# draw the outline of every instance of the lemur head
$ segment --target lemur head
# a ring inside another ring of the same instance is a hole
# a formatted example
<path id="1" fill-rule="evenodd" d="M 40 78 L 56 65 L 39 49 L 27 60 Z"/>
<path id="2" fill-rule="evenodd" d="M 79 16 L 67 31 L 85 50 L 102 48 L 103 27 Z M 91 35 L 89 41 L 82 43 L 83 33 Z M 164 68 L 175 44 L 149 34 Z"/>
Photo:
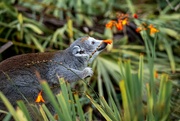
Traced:
<path id="1" fill-rule="evenodd" d="M 108 44 L 102 41 L 103 40 L 98 40 L 91 37 L 83 37 L 78 39 L 73 43 L 72 43 L 70 47 L 72 50 L 71 49 L 73 56 L 82 58 L 87 59 L 88 63 L 91 63 L 94 59 L 107 45 Z"/>

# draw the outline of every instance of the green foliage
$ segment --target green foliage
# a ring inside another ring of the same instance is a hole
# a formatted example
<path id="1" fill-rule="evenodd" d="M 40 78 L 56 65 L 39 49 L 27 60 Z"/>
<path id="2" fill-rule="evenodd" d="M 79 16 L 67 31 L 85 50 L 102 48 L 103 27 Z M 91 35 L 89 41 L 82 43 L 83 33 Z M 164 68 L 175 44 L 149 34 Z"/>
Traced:
<path id="1" fill-rule="evenodd" d="M 121 80 L 119 84 L 122 96 L 123 108 L 123 112 L 122 112 L 116 108 L 115 104 L 113 99 L 111 98 L 109 105 L 107 103 L 102 96 L 101 98 L 100 96 L 100 104 L 97 103 L 94 99 L 89 96 L 88 97 L 93 104 L 99 111 L 104 117 L 106 120 L 111 121 L 109 120 L 116 121 L 124 120 L 127 121 L 140 121 L 144 120 L 151 121 L 167 120 L 170 112 L 170 103 L 172 88 L 172 81 L 170 81 L 168 75 L 166 74 L 162 74 L 160 80 L 156 81 L 160 83 L 160 87 L 157 91 L 157 95 L 156 93 L 154 97 L 153 95 L 153 91 L 149 89 L 155 86 L 154 82 L 151 86 L 151 82 L 147 83 L 145 89 L 147 93 L 146 94 L 143 90 L 144 86 L 144 81 L 142 81 L 144 73 L 144 69 L 143 67 L 144 63 L 143 61 L 143 57 L 141 54 L 140 59 L 139 68 L 139 72 L 134 74 L 131 71 L 131 67 L 130 60 L 125 61 L 124 64 L 120 61 L 120 69 L 122 70 L 123 80 Z"/>
<path id="2" fill-rule="evenodd" d="M 170 110 L 170 102 L 172 87 L 172 82 L 168 78 L 168 74 L 162 74 L 160 81 L 160 87 L 155 97 L 154 98 L 152 94 L 152 90 L 150 90 L 150 86 L 155 86 L 148 83 L 146 85 L 146 98 L 147 99 L 143 100 L 143 89 L 144 81 L 142 81 L 143 71 L 143 56 L 141 56 L 139 66 L 139 73 L 133 74 L 131 72 L 131 65 L 129 60 L 124 63 L 120 62 L 120 69 L 124 71 L 122 72 L 124 80 L 120 81 L 119 85 L 121 90 L 123 105 L 123 112 L 120 112 L 112 97 L 110 95 L 110 104 L 107 103 L 105 99 L 101 95 L 99 100 L 101 104 L 99 104 L 91 97 L 87 93 L 86 95 L 92 103 L 99 111 L 104 117 L 107 120 L 118 121 L 123 120 L 127 121 L 132 120 L 144 120 L 144 118 L 149 121 L 155 120 L 156 121 L 163 120 L 167 120 Z M 47 82 L 43 81 L 41 82 L 43 90 L 47 96 L 55 111 L 57 113 L 58 119 L 70 121 L 75 121 L 78 114 L 80 121 L 86 120 L 84 113 L 82 109 L 82 105 L 80 102 L 79 97 L 77 93 L 73 94 L 68 83 L 66 84 L 63 79 L 60 79 L 61 92 L 54 97 L 53 93 L 51 91 L 49 86 L 48 86 Z M 1 98 L 12 115 L 14 119 L 18 121 L 23 116 L 25 120 L 31 120 L 28 112 L 23 102 L 18 102 L 19 108 L 15 111 L 4 95 L 0 93 Z M 44 120 L 48 120 L 48 118 L 51 120 L 56 120 L 44 104 L 39 105 L 39 110 Z M 144 104 L 143 101 L 148 101 Z M 8 115 L 8 113 L 6 117 L 10 115 Z M 92 117 L 89 118 L 92 119 Z"/>
<path id="3" fill-rule="evenodd" d="M 97 103 L 90 95 L 86 94 L 87 97 L 91 102 L 98 110 L 106 120 L 111 121 L 119 121 L 123 120 L 127 121 L 132 120 L 137 121 L 147 119 L 145 120 L 152 121 L 167 120 L 170 112 L 170 103 L 172 88 L 172 81 L 170 81 L 167 74 L 162 74 L 160 80 L 155 80 L 160 84 L 156 94 L 152 94 L 155 90 L 151 91 L 153 86 L 154 88 L 155 84 L 154 82 L 151 86 L 151 79 L 149 83 L 146 83 L 146 89 L 145 89 L 147 93 L 145 95 L 143 89 L 144 83 L 143 79 L 144 71 L 143 64 L 144 66 L 143 57 L 141 54 L 139 62 L 139 72 L 132 75 L 130 60 L 125 61 L 124 64 L 120 61 L 119 69 L 121 70 L 123 76 L 123 80 L 121 80 L 119 84 L 122 96 L 122 100 L 123 104 L 122 106 L 123 112 L 121 112 L 111 95 L 110 96 L 109 105 L 106 101 L 102 95 L 99 99 L 100 104 Z M 84 115 L 78 94 L 77 93 L 73 94 L 68 83 L 66 84 L 64 80 L 60 78 L 60 85 L 61 89 L 60 93 L 54 96 L 51 90 L 46 81 L 42 81 L 41 83 L 43 90 L 47 96 L 54 109 L 57 114 L 58 119 L 65 121 L 75 121 L 78 117 L 81 121 L 88 120 Z M 24 120 L 31 120 L 30 116 L 23 102 L 18 102 L 19 109 L 18 107 L 15 112 L 15 110 L 8 101 L 4 95 L 0 92 L 0 97 L 12 115 L 15 120 L 22 119 L 22 115 Z M 44 120 L 55 120 L 54 116 L 50 112 L 44 104 L 39 105 L 39 110 Z M 6 117 L 10 117 L 8 113 Z M 88 117 L 91 119 L 93 117 Z M 153 77 L 154 79 L 154 74 Z"/>

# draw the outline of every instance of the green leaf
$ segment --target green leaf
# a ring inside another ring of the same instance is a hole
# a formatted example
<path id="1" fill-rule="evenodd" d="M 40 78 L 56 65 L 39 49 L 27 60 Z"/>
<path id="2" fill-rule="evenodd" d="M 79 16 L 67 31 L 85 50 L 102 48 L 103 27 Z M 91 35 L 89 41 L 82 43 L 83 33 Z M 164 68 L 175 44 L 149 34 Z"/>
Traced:
<path id="1" fill-rule="evenodd" d="M 122 98 L 124 111 L 124 120 L 129 121 L 131 121 L 130 110 L 131 106 L 130 108 L 129 105 L 130 107 L 128 99 L 128 94 L 126 93 L 128 93 L 125 85 L 125 81 L 123 80 L 121 80 L 119 84 L 121 91 Z"/>
<path id="2" fill-rule="evenodd" d="M 107 121 L 112 121 L 112 120 L 105 112 L 100 105 L 93 100 L 89 95 L 86 95 L 90 100 L 93 104 L 104 117 Z"/>
<path id="3" fill-rule="evenodd" d="M 26 106 L 22 100 L 18 101 L 17 102 L 17 103 L 20 109 L 22 110 L 28 121 L 32 121 L 32 120 Z"/>
<path id="4" fill-rule="evenodd" d="M 40 29 L 35 25 L 28 23 L 22 25 L 24 26 L 22 27 L 29 28 L 35 32 L 35 33 L 39 34 L 43 34 L 43 31 Z"/>
<path id="5" fill-rule="evenodd" d="M 165 47 L 166 51 L 168 55 L 168 57 L 170 61 L 171 68 L 173 73 L 176 71 L 176 64 L 174 58 L 172 47 L 169 43 L 167 39 L 164 39 Z"/>
<path id="6" fill-rule="evenodd" d="M 67 83 L 68 93 L 69 91 L 69 96 L 70 100 L 68 102 L 70 103 L 72 115 L 72 120 L 75 121 L 76 119 L 76 113 L 77 113 L 75 109 L 75 101 L 73 97 L 73 96 L 70 85 L 71 84 Z"/>
<path id="7" fill-rule="evenodd" d="M 112 108 L 114 112 L 115 116 L 118 121 L 121 121 L 122 119 L 121 114 L 120 116 L 120 111 L 119 111 L 117 106 L 114 101 L 112 97 L 110 97 L 110 101 L 112 105 Z"/>
<path id="8" fill-rule="evenodd" d="M 105 37 L 109 39 L 112 39 L 113 37 L 113 33 L 111 29 L 107 28 L 105 28 L 104 33 Z"/>
<path id="9" fill-rule="evenodd" d="M 42 107 L 49 119 L 49 120 L 54 121 L 55 121 L 55 119 L 51 113 L 45 105 L 43 103 Z"/>
<path id="10" fill-rule="evenodd" d="M 147 93 L 147 110 L 148 108 L 147 119 L 149 121 L 154 121 L 155 119 L 153 118 L 155 118 L 153 114 L 154 100 L 152 95 L 150 91 L 150 87 L 148 82 L 146 85 Z"/>
<path id="11" fill-rule="evenodd" d="M 65 82 L 63 78 L 61 78 L 59 79 L 61 90 L 61 92 L 63 96 L 65 101 L 68 102 L 69 102 L 69 98 L 68 89 Z M 68 111 L 69 113 L 71 111 L 70 106 L 70 104 L 69 103 L 65 104 L 67 105 Z"/>
<path id="12" fill-rule="evenodd" d="M 68 104 L 69 106 L 69 101 L 65 100 L 64 96 L 63 95 L 61 91 L 60 94 L 57 95 L 57 99 L 62 110 L 62 114 L 63 114 L 65 120 L 63 121 L 72 121 L 71 115 L 71 111 L 69 111 Z"/>
<path id="13" fill-rule="evenodd" d="M 48 121 L 47 115 L 45 113 L 41 105 L 39 105 L 39 110 L 43 118 L 43 121 Z"/>
<path id="14" fill-rule="evenodd" d="M 172 29 L 166 28 L 161 27 L 160 31 L 170 36 L 175 38 L 176 39 L 180 41 L 180 34 L 178 33 L 179 32 Z M 180 16 L 179 15 L 179 17 L 180 17 Z"/>
<path id="15" fill-rule="evenodd" d="M 17 114 L 16 113 L 15 109 L 13 107 L 6 97 L 4 95 L 1 91 L 0 93 L 0 97 L 8 110 L 11 114 L 13 117 L 15 121 L 19 121 L 20 120 Z"/>
<path id="16" fill-rule="evenodd" d="M 68 19 L 67 24 L 67 30 L 69 38 L 73 38 L 73 21 L 70 19 Z"/>
<path id="17" fill-rule="evenodd" d="M 109 117 L 114 121 L 118 121 L 118 118 L 117 120 L 114 113 L 111 108 L 110 106 L 109 108 L 109 106 L 105 100 L 104 97 L 101 96 L 100 99 L 101 104 L 102 102 L 103 107 L 102 107 L 106 113 L 106 115 L 107 113 Z"/>
<path id="18" fill-rule="evenodd" d="M 81 103 L 80 103 L 78 94 L 74 94 L 74 96 L 77 106 L 77 110 L 80 117 L 80 121 L 85 121 L 84 112 L 83 112 Z"/>
<path id="19" fill-rule="evenodd" d="M 41 83 L 43 90 L 47 96 L 48 98 L 48 99 L 54 108 L 58 115 L 60 119 L 63 119 L 61 120 L 65 121 L 65 117 L 62 113 L 57 101 L 56 100 L 56 99 L 53 94 L 51 90 L 46 81 L 42 81 Z"/>
<path id="20" fill-rule="evenodd" d="M 141 86 L 139 87 L 142 87 L 143 82 L 144 70 L 144 66 L 143 59 L 144 61 L 144 57 L 141 53 L 139 63 L 139 68 L 138 73 L 139 83 Z"/>
<path id="21" fill-rule="evenodd" d="M 169 78 L 167 74 L 163 74 L 161 75 L 160 86 L 158 95 L 157 106 L 157 114 L 158 120 L 167 119 L 168 115 L 169 115 L 170 109 L 171 98 L 170 98 L 172 90 L 172 82 L 167 78 Z"/>
<path id="22" fill-rule="evenodd" d="M 17 106 L 16 113 L 17 117 L 22 121 L 28 121 L 26 117 L 24 116 L 24 112 L 18 107 Z"/>
<path id="23" fill-rule="evenodd" d="M 5 119 L 4 117 L 2 121 L 10 121 L 10 120 L 12 117 L 11 113 L 8 113 L 5 117 Z"/>
<path id="24" fill-rule="evenodd" d="M 23 23 L 23 17 L 21 13 L 19 13 L 18 16 L 18 20 L 21 26 Z"/>
<path id="25" fill-rule="evenodd" d="M 44 52 L 44 48 L 43 47 L 37 39 L 38 38 L 36 38 L 32 35 L 28 35 L 37 47 L 38 48 L 40 52 Z"/>

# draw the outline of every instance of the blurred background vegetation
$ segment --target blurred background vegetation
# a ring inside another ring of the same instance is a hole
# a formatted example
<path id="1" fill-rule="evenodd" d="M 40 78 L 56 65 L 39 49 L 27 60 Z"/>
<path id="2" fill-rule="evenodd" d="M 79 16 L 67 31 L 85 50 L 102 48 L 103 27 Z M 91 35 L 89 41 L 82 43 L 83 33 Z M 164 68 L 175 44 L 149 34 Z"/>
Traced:
<path id="1" fill-rule="evenodd" d="M 106 100 L 110 107 L 117 106 L 117 110 L 113 107 L 113 111 L 122 110 L 121 115 L 125 110 L 122 105 L 123 98 L 121 94 L 122 90 L 119 86 L 120 81 L 125 79 L 133 81 L 130 79 L 126 79 L 132 74 L 142 74 L 143 85 L 154 80 L 155 90 L 159 90 L 160 80 L 167 80 L 164 73 L 168 74 L 168 80 L 172 80 L 172 92 L 170 104 L 171 110 L 167 115 L 169 120 L 176 120 L 180 119 L 180 2 L 177 0 L 138 0 L 134 1 L 128 0 L 123 1 L 119 0 L 104 0 L 100 1 L 94 0 L 1 0 L 0 5 L 0 47 L 11 40 L 13 44 L 10 48 L 0 53 L 0 61 L 12 56 L 23 53 L 42 52 L 60 50 L 67 48 L 73 41 L 82 36 L 91 36 L 100 39 L 113 39 L 113 44 L 108 46 L 106 51 L 100 54 L 91 66 L 93 67 L 95 73 L 91 79 L 87 79 L 85 82 L 81 81 L 71 84 L 73 91 L 78 92 L 79 97 L 84 113 L 91 107 L 93 114 L 92 119 L 104 120 L 104 119 L 108 120 L 107 116 L 108 112 L 104 113 L 101 109 L 97 108 L 97 104 L 93 101 L 97 100 L 98 96 L 102 96 Z M 138 18 L 129 17 L 129 23 L 122 32 L 114 28 L 112 30 L 105 27 L 106 23 L 112 20 L 117 20 L 116 13 L 123 13 L 132 16 L 136 13 Z M 152 24 L 160 31 L 154 36 L 152 36 L 142 32 L 138 33 L 136 31 L 137 27 L 144 23 L 148 24 Z M 154 72 L 158 74 L 157 78 L 153 79 L 152 74 Z M 142 94 L 143 100 L 147 103 L 147 97 Z M 84 92 L 88 92 L 91 98 L 84 95 Z M 138 72 L 142 66 L 143 64 L 143 73 Z M 128 70 L 124 72 L 126 76 L 123 73 L 122 69 Z M 129 59 L 131 64 L 128 64 Z M 121 117 L 116 119 L 121 120 Z M 151 65 L 153 68 L 149 69 Z M 98 109 L 102 111 L 99 113 Z M 131 66 L 126 68 L 127 65 Z M 143 58 L 139 55 L 143 55 Z M 104 106 L 107 103 L 103 103 Z M 129 118 L 123 118 L 127 120 Z M 93 103 L 95 107 L 91 104 Z"/>

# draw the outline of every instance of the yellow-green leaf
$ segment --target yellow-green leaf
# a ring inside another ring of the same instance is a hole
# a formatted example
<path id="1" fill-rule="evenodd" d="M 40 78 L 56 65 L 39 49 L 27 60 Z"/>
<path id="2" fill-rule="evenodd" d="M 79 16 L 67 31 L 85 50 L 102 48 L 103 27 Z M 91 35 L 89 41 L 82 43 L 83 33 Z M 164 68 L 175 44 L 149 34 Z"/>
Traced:
<path id="1" fill-rule="evenodd" d="M 19 13 L 18 16 L 18 20 L 20 24 L 23 24 L 23 17 L 21 13 Z"/>
<path id="2" fill-rule="evenodd" d="M 32 29 L 35 33 L 39 34 L 43 34 L 43 31 L 42 31 L 36 26 L 32 24 L 28 24 L 30 23 L 22 25 L 24 26 L 24 27 Z"/>

